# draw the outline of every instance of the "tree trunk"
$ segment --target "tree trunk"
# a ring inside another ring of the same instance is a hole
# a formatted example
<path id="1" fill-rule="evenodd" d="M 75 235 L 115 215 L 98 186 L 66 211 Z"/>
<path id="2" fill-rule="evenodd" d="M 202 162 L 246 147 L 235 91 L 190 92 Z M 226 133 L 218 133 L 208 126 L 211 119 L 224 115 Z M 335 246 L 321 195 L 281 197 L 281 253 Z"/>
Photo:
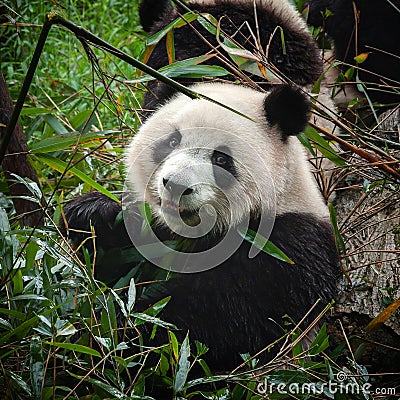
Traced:
<path id="1" fill-rule="evenodd" d="M 22 196 L 33 197 L 32 192 L 23 184 L 17 183 L 16 178 L 10 174 L 15 174 L 23 178 L 27 178 L 33 182 L 39 184 L 36 172 L 31 165 L 27 157 L 28 151 L 28 147 L 22 129 L 20 122 L 16 126 L 8 146 L 7 152 L 2 163 L 3 170 L 5 174 L 7 182 L 14 206 L 21 226 L 28 226 L 33 227 L 39 225 L 43 225 L 43 212 L 41 206 L 34 202 L 20 197 Z M 0 71 L 0 130 L 1 136 L 3 138 L 13 110 L 13 106 L 11 98 L 3 76 Z M 45 200 L 41 199 L 42 205 Z"/>
<path id="2" fill-rule="evenodd" d="M 383 176 L 359 158 L 353 158 L 352 163 L 355 172 L 345 178 L 336 192 L 334 203 L 340 231 L 346 247 L 346 254 L 342 255 L 342 267 L 344 274 L 338 286 L 339 292 L 335 310 L 335 321 L 332 325 L 332 333 L 343 338 L 344 334 L 348 337 L 356 359 L 367 367 L 369 372 L 393 372 L 400 373 L 400 309 L 396 309 L 387 319 L 383 318 L 383 324 L 377 326 L 372 331 L 365 329 L 370 322 L 400 298 L 400 195 L 395 182 L 383 181 Z M 393 142 L 399 142 L 400 113 L 398 108 L 381 115 L 380 119 L 383 123 L 378 133 L 380 137 Z M 392 150 L 391 155 L 399 159 L 400 151 Z M 366 192 L 367 179 L 371 185 Z"/>

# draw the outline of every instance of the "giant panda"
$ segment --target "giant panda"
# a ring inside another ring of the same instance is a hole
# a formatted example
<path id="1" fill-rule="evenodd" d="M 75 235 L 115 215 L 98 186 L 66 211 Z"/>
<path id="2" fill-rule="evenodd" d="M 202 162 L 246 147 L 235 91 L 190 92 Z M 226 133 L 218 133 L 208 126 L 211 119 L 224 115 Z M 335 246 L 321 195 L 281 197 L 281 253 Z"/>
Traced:
<path id="1" fill-rule="evenodd" d="M 190 86 L 202 96 L 193 100 L 182 94 L 176 94 L 152 85 L 152 94 L 145 104 L 157 107 L 134 136 L 126 152 L 127 192 L 134 202 L 124 200 L 124 219 L 126 230 L 113 222 L 121 209 L 118 204 L 98 193 L 91 193 L 77 198 L 64 208 L 66 228 L 75 242 L 85 238 L 81 232 L 94 227 L 98 237 L 97 242 L 106 252 L 145 236 L 136 203 L 146 202 L 150 207 L 154 220 L 150 228 L 153 239 L 163 242 L 177 241 L 185 245 L 171 258 L 145 254 L 152 266 L 178 271 L 171 279 L 136 303 L 141 311 L 163 298 L 172 297 L 158 317 L 179 327 L 177 334 L 181 341 L 189 331 L 191 339 L 204 343 L 211 349 L 204 357 L 213 371 L 229 371 L 241 363 L 243 353 L 255 354 L 284 335 L 288 315 L 295 324 L 301 321 L 319 299 L 324 306 L 334 297 L 338 266 L 338 258 L 328 210 L 312 175 L 304 149 L 296 136 L 304 129 L 310 116 L 310 103 L 303 91 L 292 84 L 277 85 L 263 92 L 235 83 L 202 83 Z M 271 0 L 257 2 L 259 18 L 263 20 L 264 44 L 278 24 L 284 27 L 288 44 L 288 57 L 282 61 L 291 80 L 310 85 L 321 69 L 314 45 L 305 25 L 287 2 Z M 253 2 L 244 0 L 220 1 L 209 0 L 188 3 L 206 11 L 230 14 L 240 26 L 253 12 Z M 257 244 L 243 238 L 242 226 L 261 233 L 261 241 L 267 238 L 285 254 L 293 264 L 261 250 Z M 145 27 L 164 25 L 172 16 L 155 8 L 152 17 L 143 18 L 145 5 L 157 4 L 148 0 L 142 4 L 142 20 Z M 165 343 L 168 337 L 159 329 L 154 342 Z M 222 243 L 228 247 L 228 253 L 217 253 L 212 252 Z M 177 48 L 188 56 L 195 56 L 188 42 L 188 48 Z M 273 354 L 263 351 L 258 357 L 265 361 Z M 271 55 L 279 62 L 279 46 Z M 116 275 L 118 267 L 114 265 L 112 270 Z"/>

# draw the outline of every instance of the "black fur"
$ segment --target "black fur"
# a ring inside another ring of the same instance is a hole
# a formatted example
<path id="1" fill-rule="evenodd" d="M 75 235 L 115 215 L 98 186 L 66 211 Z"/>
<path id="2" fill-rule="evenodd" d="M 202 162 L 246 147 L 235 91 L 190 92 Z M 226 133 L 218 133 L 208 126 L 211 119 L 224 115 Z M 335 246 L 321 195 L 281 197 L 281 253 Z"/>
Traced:
<path id="1" fill-rule="evenodd" d="M 248 259 L 249 244 L 244 242 L 236 253 L 219 266 L 211 270 L 195 274 L 181 274 L 166 283 L 165 292 L 161 294 L 160 298 L 171 295 L 171 300 L 160 316 L 165 320 L 172 322 L 181 328 L 178 338 L 183 339 L 188 330 L 192 340 L 195 339 L 212 347 L 204 357 L 214 371 L 226 371 L 234 368 L 241 362 L 240 353 L 254 354 L 284 334 L 284 322 L 282 318 L 285 314 L 289 315 L 295 322 L 299 322 L 319 297 L 324 305 L 334 297 L 338 271 L 337 258 L 332 230 L 328 223 L 317 220 L 313 215 L 287 214 L 277 218 L 270 240 L 284 251 L 296 264 L 292 265 L 276 259 L 262 252 L 254 259 Z M 167 337 L 162 334 L 155 340 L 163 343 L 167 342 Z M 264 361 L 271 357 L 270 353 L 259 357 Z"/>
<path id="2" fill-rule="evenodd" d="M 120 263 L 120 265 L 116 265 L 112 255 L 117 255 L 122 248 L 131 246 L 131 241 L 126 231 L 123 220 L 116 222 L 117 217 L 121 210 L 120 204 L 98 192 L 92 192 L 78 197 L 64 206 L 64 212 L 65 218 L 60 218 L 60 229 L 73 243 L 77 248 L 83 241 L 86 248 L 92 252 L 95 245 L 98 257 L 94 277 L 110 284 L 129 272 L 132 267 L 132 263 Z M 92 229 L 94 229 L 95 238 L 94 243 L 92 237 Z M 108 255 L 102 261 L 101 257 L 102 255 Z"/>
<path id="3" fill-rule="evenodd" d="M 288 85 L 281 85 L 272 90 L 272 92 L 265 98 L 264 107 L 266 118 L 269 124 L 278 126 L 282 133 L 284 139 L 290 135 L 296 135 L 303 131 L 309 119 L 310 107 L 310 103 L 301 92 L 300 90 Z"/>
<path id="4" fill-rule="evenodd" d="M 153 160 L 156 164 L 160 164 L 173 150 L 175 147 L 179 146 L 182 138 L 182 134 L 178 129 L 168 137 L 162 140 L 156 142 L 152 149 L 152 154 Z M 175 142 L 173 146 L 171 142 Z"/>
<path id="5" fill-rule="evenodd" d="M 338 59 L 349 64 L 355 65 L 354 57 L 358 54 L 366 52 L 370 53 L 368 57 L 360 66 L 363 70 L 359 71 L 360 79 L 365 82 L 370 89 L 375 89 L 376 85 L 386 80 L 389 84 L 399 87 L 398 83 L 392 82 L 388 78 L 398 82 L 400 74 L 400 43 L 399 38 L 400 14 L 387 0 L 309 0 L 305 5 L 310 7 L 308 21 L 313 26 L 323 26 L 325 30 L 333 40 L 335 47 L 335 54 Z M 369 90 L 368 95 L 374 100 L 385 103 L 400 102 L 400 92 L 387 93 L 375 90 Z M 356 30 L 353 2 L 359 13 L 359 22 Z M 327 8 L 334 14 L 324 19 L 323 15 Z M 400 10 L 400 0 L 390 0 L 396 7 Z M 384 52 L 369 48 L 368 46 L 385 51 Z M 350 68 L 344 65 L 343 69 Z M 358 47 L 356 52 L 356 42 Z"/>
<path id="6" fill-rule="evenodd" d="M 162 19 L 163 15 L 173 10 L 171 5 L 170 0 L 148 0 L 141 3 L 139 7 L 140 22 L 141 22 L 143 29 L 147 32 L 149 32 L 154 24 L 158 22 Z"/>
<path id="7" fill-rule="evenodd" d="M 61 218 L 62 229 L 68 236 L 72 238 L 74 243 L 78 245 L 85 240 L 92 236 L 91 227 L 95 227 L 96 240 L 97 246 L 107 250 L 121 246 L 121 243 L 127 244 L 131 243 L 129 238 L 122 223 L 116 224 L 115 220 L 121 209 L 119 204 L 99 192 L 92 192 L 82 196 L 78 197 L 64 206 L 65 221 Z M 85 245 L 87 248 L 92 249 L 92 241 L 88 240 Z"/>
<path id="8" fill-rule="evenodd" d="M 253 259 L 248 258 L 250 244 L 244 241 L 236 253 L 216 268 L 196 274 L 180 274 L 165 282 L 150 299 L 137 301 L 138 307 L 143 310 L 155 302 L 170 295 L 171 300 L 159 316 L 164 320 L 175 324 L 181 329 L 175 333 L 182 340 L 188 331 L 192 340 L 198 340 L 210 346 L 210 350 L 204 357 L 214 371 L 227 371 L 241 363 L 240 352 L 254 354 L 283 335 L 285 326 L 282 317 L 287 314 L 297 323 L 318 299 L 322 300 L 321 307 L 334 298 L 336 281 L 338 273 L 338 263 L 333 232 L 329 223 L 316 219 L 313 215 L 291 213 L 277 217 L 270 240 L 281 249 L 294 261 L 294 265 L 286 263 L 261 252 Z M 97 209 L 88 203 L 99 201 L 106 210 L 118 209 L 119 205 L 101 194 L 90 194 L 81 198 L 80 204 L 84 211 L 79 214 L 84 220 L 81 225 L 89 220 L 93 221 L 96 231 L 102 231 L 104 222 L 97 218 Z M 153 344 L 163 344 L 167 342 L 167 333 L 159 328 Z M 78 221 L 72 207 L 65 209 L 67 221 Z M 204 249 L 204 242 L 194 242 L 190 249 L 194 252 Z M 264 361 L 272 356 L 270 352 L 259 357 Z M 113 236 L 108 236 L 109 243 L 107 247 L 114 246 Z M 251 221 L 251 228 L 257 229 L 258 221 Z M 105 226 L 113 225 L 111 219 Z M 112 212 L 108 216 L 112 218 L 116 213 Z M 144 330 L 151 331 L 151 326 Z M 166 234 L 162 231 L 161 236 Z"/>
<path id="9" fill-rule="evenodd" d="M 235 183 L 238 176 L 237 175 L 237 171 L 235 166 L 235 162 L 230 153 L 230 149 L 226 146 L 223 146 L 216 149 L 213 153 L 211 159 L 213 166 L 213 170 L 215 181 L 218 186 L 223 189 L 228 187 Z M 222 164 L 220 161 L 220 157 L 222 157 L 224 161 Z M 222 169 L 229 173 L 222 173 Z"/>
<path id="10" fill-rule="evenodd" d="M 280 72 L 296 83 L 302 85 L 312 84 L 318 78 L 322 71 L 322 64 L 319 50 L 311 35 L 300 33 L 282 21 L 282 17 L 267 12 L 258 6 L 257 11 L 261 44 L 264 50 L 269 43 L 269 61 L 277 67 Z M 235 40 L 247 49 L 253 52 L 255 51 L 249 30 L 245 23 L 249 24 L 253 33 L 257 32 L 254 20 L 253 1 L 245 4 L 222 4 L 214 6 L 189 5 L 197 11 L 209 13 L 219 20 L 221 19 L 221 29 L 229 35 L 235 34 L 240 26 L 240 33 L 235 35 Z M 190 26 L 185 26 L 174 30 L 175 55 L 177 61 L 206 54 L 211 50 L 208 44 L 204 42 Z M 164 101 L 170 98 L 174 92 L 170 87 L 157 81 L 148 83 L 148 91 L 144 97 L 144 109 L 151 110 L 156 108 Z M 165 40 L 161 40 L 156 46 L 148 62 L 151 67 L 158 69 L 168 64 L 168 59 Z M 150 30 L 151 34 L 155 33 L 186 11 L 178 7 L 167 12 L 161 21 L 156 21 Z M 211 34 L 195 20 L 192 26 L 214 46 L 219 47 L 214 35 Z M 286 55 L 283 51 L 280 35 L 276 33 L 271 41 L 271 35 L 277 26 L 283 27 L 286 50 Z M 206 63 L 226 67 L 223 62 L 214 57 Z M 142 24 L 147 25 L 152 14 L 141 14 Z M 142 2 L 143 9 L 146 4 L 153 4 L 151 0 L 146 0 Z M 193 83 L 198 80 L 187 80 L 181 80 L 184 84 Z M 237 79 L 228 76 L 224 79 Z"/>

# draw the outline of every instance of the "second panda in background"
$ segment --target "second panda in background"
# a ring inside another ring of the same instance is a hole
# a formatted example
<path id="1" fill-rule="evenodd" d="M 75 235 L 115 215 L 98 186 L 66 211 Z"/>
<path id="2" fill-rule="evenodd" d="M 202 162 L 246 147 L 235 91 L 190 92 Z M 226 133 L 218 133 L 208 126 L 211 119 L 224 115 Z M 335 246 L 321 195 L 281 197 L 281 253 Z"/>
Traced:
<path id="1" fill-rule="evenodd" d="M 192 89 L 245 115 L 241 115 L 204 99 L 192 100 L 181 94 L 176 95 L 162 83 L 150 84 L 144 107 L 157 109 L 140 128 L 127 150 L 125 162 L 129 183 L 133 186 L 134 200 L 149 202 L 156 221 L 155 234 L 169 240 L 187 239 L 189 253 L 205 252 L 222 242 L 229 231 L 237 238 L 236 230 L 244 223 L 255 231 L 262 222 L 262 214 L 277 215 L 269 239 L 295 263 L 289 264 L 261 251 L 255 258 L 249 258 L 250 243 L 243 241 L 234 253 L 217 263 L 215 268 L 191 274 L 179 274 L 165 283 L 161 292 L 141 303 L 146 306 L 170 295 L 171 299 L 159 317 L 178 326 L 178 336 L 181 341 L 189 330 L 191 339 L 205 343 L 211 349 L 204 357 L 213 371 L 229 371 L 241 363 L 240 353 L 257 353 L 284 333 L 284 315 L 289 315 L 297 324 L 319 298 L 324 305 L 334 297 L 338 263 L 334 237 L 327 208 L 311 173 L 304 149 L 296 137 L 306 127 L 311 106 L 300 90 L 288 85 L 279 85 L 265 93 L 233 83 L 198 83 Z M 256 1 L 262 46 L 270 44 L 269 55 L 273 63 L 292 81 L 302 85 L 311 85 L 321 72 L 321 62 L 318 50 L 304 22 L 288 2 L 279 0 Z M 73 236 L 73 229 L 90 231 L 91 222 L 99 236 L 98 241 L 107 251 L 116 245 L 114 221 L 119 209 L 117 204 L 99 194 L 89 194 L 75 200 L 65 207 L 66 222 L 74 241 L 81 240 L 83 236 Z M 213 1 L 188 2 L 189 7 L 221 17 L 224 31 L 231 34 L 247 23 L 255 30 L 254 1 Z M 180 14 L 166 2 L 145 0 L 140 7 L 143 26 L 152 32 L 164 26 Z M 204 54 L 203 43 L 190 26 L 175 31 L 175 51 L 177 60 Z M 215 226 L 191 238 L 184 233 L 200 225 L 205 207 L 215 220 Z M 165 44 L 159 42 L 148 63 L 154 67 L 166 65 Z M 283 28 L 286 46 L 283 52 L 280 37 L 271 37 L 279 25 Z M 167 342 L 167 334 L 157 332 L 156 343 Z M 236 39 L 248 45 L 249 34 L 238 34 Z M 265 352 L 259 357 L 265 362 L 270 356 Z M 126 233 L 121 233 L 120 245 L 127 239 Z"/>
<path id="2" fill-rule="evenodd" d="M 333 42 L 333 56 L 344 64 L 339 67 L 343 73 L 352 66 L 357 67 L 356 72 L 352 80 L 354 83 L 356 73 L 363 84 L 371 101 L 387 104 L 400 102 L 399 80 L 400 72 L 400 44 L 399 40 L 400 28 L 400 0 L 308 0 L 304 6 L 308 8 L 308 21 L 311 25 L 323 28 Z M 356 91 L 354 86 L 346 85 L 349 92 L 346 96 L 347 103 L 355 97 L 360 97 L 364 95 Z M 335 98 L 336 102 L 343 103 L 345 99 L 339 100 Z M 359 64 L 356 57 L 361 55 Z"/>

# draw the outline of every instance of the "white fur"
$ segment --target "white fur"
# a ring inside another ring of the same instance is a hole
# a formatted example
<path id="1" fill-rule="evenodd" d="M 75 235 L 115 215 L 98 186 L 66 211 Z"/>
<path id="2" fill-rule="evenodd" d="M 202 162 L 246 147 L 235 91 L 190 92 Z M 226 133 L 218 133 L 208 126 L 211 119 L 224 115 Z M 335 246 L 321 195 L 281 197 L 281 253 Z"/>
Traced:
<path id="1" fill-rule="evenodd" d="M 235 226 L 246 216 L 257 214 L 261 208 L 265 211 L 276 209 L 277 215 L 293 212 L 302 213 L 309 213 L 321 218 L 328 218 L 327 208 L 312 176 L 303 147 L 296 137 L 290 137 L 285 141 L 281 141 L 281 135 L 276 128 L 268 126 L 263 111 L 264 94 L 242 86 L 230 84 L 211 83 L 192 86 L 195 90 L 233 108 L 250 117 L 252 121 L 204 99 L 191 100 L 187 96 L 179 94 L 153 114 L 138 131 L 127 150 L 125 161 L 128 173 L 128 181 L 133 185 L 137 201 L 148 201 L 156 215 L 163 221 L 159 200 L 162 195 L 162 177 L 173 173 L 181 179 L 186 179 L 185 184 L 204 182 L 210 182 L 212 170 L 210 158 L 211 150 L 222 145 L 228 146 L 235 161 L 238 174 L 238 182 L 226 190 L 231 204 L 227 206 L 218 192 L 206 184 L 196 187 L 197 197 L 187 207 L 198 206 L 202 202 L 208 202 L 216 209 L 220 221 L 217 225 L 220 229 L 224 223 Z M 182 133 L 182 143 L 159 167 L 152 159 L 152 149 L 157 140 L 177 130 Z M 204 168 L 192 170 L 191 163 L 204 162 Z M 193 148 L 203 149 L 195 155 Z"/>

